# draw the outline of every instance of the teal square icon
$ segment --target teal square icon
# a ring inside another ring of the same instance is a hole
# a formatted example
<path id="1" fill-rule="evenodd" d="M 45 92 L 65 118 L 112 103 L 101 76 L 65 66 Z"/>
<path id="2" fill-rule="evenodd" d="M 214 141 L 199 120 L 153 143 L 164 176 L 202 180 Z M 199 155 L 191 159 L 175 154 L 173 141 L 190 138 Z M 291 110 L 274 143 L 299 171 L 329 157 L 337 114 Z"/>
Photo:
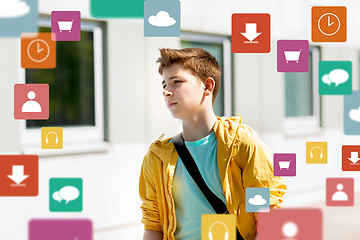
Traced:
<path id="1" fill-rule="evenodd" d="M 91 15 L 95 18 L 144 18 L 144 0 L 90 0 L 90 11 Z"/>
<path id="2" fill-rule="evenodd" d="M 246 188 L 246 212 L 269 212 L 270 210 L 270 189 L 268 188 Z"/>
<path id="3" fill-rule="evenodd" d="M 51 178 L 49 182 L 49 207 L 51 212 L 81 212 L 83 208 L 83 182 L 81 178 Z"/>
<path id="4" fill-rule="evenodd" d="M 352 92 L 352 61 L 319 61 L 319 95 L 350 95 Z"/>
<path id="5" fill-rule="evenodd" d="M 8 1 L 0 1 L 0 37 L 15 37 L 19 38 L 23 32 L 38 32 L 38 0 L 10 0 Z"/>

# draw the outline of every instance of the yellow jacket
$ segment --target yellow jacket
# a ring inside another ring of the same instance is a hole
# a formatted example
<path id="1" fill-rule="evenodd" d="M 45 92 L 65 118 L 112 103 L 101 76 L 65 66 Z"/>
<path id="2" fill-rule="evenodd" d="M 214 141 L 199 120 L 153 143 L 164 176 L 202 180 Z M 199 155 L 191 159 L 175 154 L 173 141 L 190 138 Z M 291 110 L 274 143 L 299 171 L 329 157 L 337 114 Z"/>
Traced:
<path id="1" fill-rule="evenodd" d="M 280 177 L 274 177 L 272 162 L 273 157 L 271 151 L 258 139 L 257 135 L 250 127 L 241 124 L 241 117 L 238 116 L 229 118 L 219 118 L 214 127 L 214 131 L 218 141 L 217 150 L 217 161 L 219 169 L 221 182 L 223 187 L 227 208 L 230 214 L 235 214 L 237 217 L 236 225 L 244 239 L 254 239 L 256 235 L 256 224 L 257 214 L 245 212 L 245 189 L 249 187 L 257 187 L 270 188 L 270 204 L 271 208 L 278 207 L 283 200 L 283 196 L 287 188 Z M 169 142 L 170 138 L 162 141 L 158 140 L 152 143 L 143 161 L 139 184 L 139 189 L 140 197 L 143 202 L 141 206 L 143 215 L 142 222 L 145 226 L 145 230 L 154 230 L 163 232 L 164 240 L 173 240 L 176 227 L 175 207 L 172 192 L 172 186 L 174 174 L 178 156 L 173 143 Z"/>

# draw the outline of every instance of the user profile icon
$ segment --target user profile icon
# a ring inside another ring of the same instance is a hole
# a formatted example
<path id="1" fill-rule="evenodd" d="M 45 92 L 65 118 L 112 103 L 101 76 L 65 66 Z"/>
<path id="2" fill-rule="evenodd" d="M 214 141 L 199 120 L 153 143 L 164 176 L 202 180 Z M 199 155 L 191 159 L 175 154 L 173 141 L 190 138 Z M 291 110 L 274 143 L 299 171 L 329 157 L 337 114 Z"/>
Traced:
<path id="1" fill-rule="evenodd" d="M 271 235 L 271 239 L 278 240 L 318 240 L 323 239 L 323 218 L 321 209 L 311 208 L 283 208 L 279 209 L 273 209 L 268 213 L 258 213 L 258 225 L 257 240 L 269 240 Z"/>
<path id="2" fill-rule="evenodd" d="M 49 84 L 14 84 L 14 119 L 49 119 Z"/>
<path id="3" fill-rule="evenodd" d="M 326 181 L 326 205 L 329 206 L 353 206 L 354 204 L 354 179 L 352 178 L 327 178 Z"/>

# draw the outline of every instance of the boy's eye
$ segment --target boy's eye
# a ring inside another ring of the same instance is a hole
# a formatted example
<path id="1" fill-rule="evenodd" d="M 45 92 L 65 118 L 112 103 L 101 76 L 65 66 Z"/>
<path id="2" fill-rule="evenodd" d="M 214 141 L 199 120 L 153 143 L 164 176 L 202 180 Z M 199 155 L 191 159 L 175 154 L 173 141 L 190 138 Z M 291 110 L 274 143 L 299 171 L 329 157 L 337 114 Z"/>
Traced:
<path id="1" fill-rule="evenodd" d="M 182 82 L 180 81 L 182 80 L 176 80 L 173 82 L 178 83 Z"/>

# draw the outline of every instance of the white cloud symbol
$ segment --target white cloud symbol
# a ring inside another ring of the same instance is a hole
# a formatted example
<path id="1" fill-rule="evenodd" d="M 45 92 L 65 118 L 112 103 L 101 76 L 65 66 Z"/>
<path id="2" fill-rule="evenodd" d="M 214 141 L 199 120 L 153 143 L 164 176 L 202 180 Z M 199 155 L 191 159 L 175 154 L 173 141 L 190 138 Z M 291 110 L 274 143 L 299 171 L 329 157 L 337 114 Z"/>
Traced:
<path id="1" fill-rule="evenodd" d="M 254 197 L 249 199 L 248 202 L 252 205 L 256 205 L 256 206 L 260 205 L 264 205 L 268 202 L 260 195 L 255 195 Z"/>
<path id="2" fill-rule="evenodd" d="M 357 109 L 352 109 L 349 113 L 349 117 L 353 120 L 359 122 L 360 122 L 360 107 Z"/>
<path id="3" fill-rule="evenodd" d="M 148 21 L 151 25 L 159 27 L 166 27 L 174 25 L 176 22 L 176 20 L 170 16 L 168 12 L 164 11 L 160 11 L 155 15 L 157 16 L 150 16 L 148 19 Z"/>
<path id="4" fill-rule="evenodd" d="M 30 7 L 26 4 L 28 3 L 18 0 L 8 0 L 6 1 L 0 1 L 0 18 L 10 18 L 19 17 L 25 15 L 30 12 Z"/>

